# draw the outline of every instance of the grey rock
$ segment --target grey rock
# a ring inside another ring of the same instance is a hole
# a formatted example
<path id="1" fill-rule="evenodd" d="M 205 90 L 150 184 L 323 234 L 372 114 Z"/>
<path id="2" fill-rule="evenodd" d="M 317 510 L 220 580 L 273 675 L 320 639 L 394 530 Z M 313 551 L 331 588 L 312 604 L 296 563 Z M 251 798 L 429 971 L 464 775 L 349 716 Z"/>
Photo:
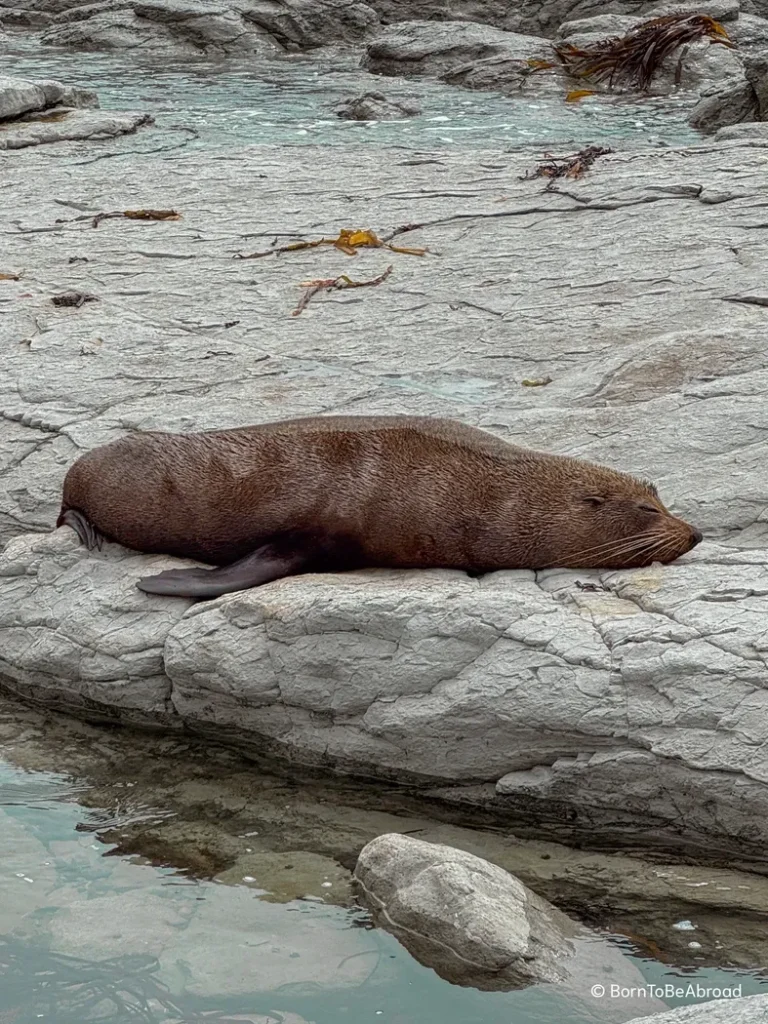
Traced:
<path id="1" fill-rule="evenodd" d="M 370 72 L 393 76 L 431 76 L 450 84 L 512 93 L 522 91 L 562 96 L 577 84 L 588 85 L 599 93 L 622 90 L 620 81 L 612 90 L 607 84 L 584 83 L 569 76 L 560 68 L 533 71 L 527 61 L 554 58 L 550 43 L 538 37 L 522 35 L 468 22 L 409 22 L 390 25 L 368 45 L 361 65 Z M 691 93 L 691 103 L 695 102 L 696 94 L 719 92 L 723 94 L 722 106 L 736 106 L 738 91 L 752 95 L 744 66 L 734 51 L 706 40 L 692 43 L 671 56 L 655 77 L 650 92 L 654 95 L 665 95 L 681 90 Z M 565 23 L 560 31 L 568 42 L 577 45 L 588 45 L 615 34 L 625 34 L 638 20 L 612 14 Z M 731 115 L 736 121 L 742 110 Z"/>
<path id="2" fill-rule="evenodd" d="M 764 862 L 768 829 L 768 683 L 763 636 L 768 597 L 768 414 L 764 314 L 768 296 L 757 227 L 765 222 L 766 147 L 752 142 L 607 155 L 560 194 L 523 177 L 542 153 L 437 151 L 426 164 L 399 149 L 362 151 L 318 181 L 322 149 L 273 146 L 227 155 L 178 150 L 172 159 L 132 155 L 130 141 L 109 143 L 109 201 L 104 196 L 104 161 L 89 162 L 78 143 L 61 142 L 54 162 L 32 148 L 12 153 L 3 190 L 3 272 L 21 273 L 21 281 L 0 281 L 0 539 L 0 673 L 4 687 L 76 714 L 194 731 L 266 756 L 419 785 L 427 794 L 515 822 L 515 832 L 601 846 L 654 846 L 699 856 Z M 370 573 L 296 578 L 199 606 L 141 595 L 133 581 L 174 561 L 111 548 L 89 555 L 66 528 L 52 534 L 65 470 L 80 452 L 132 430 L 222 427 L 353 407 L 360 413 L 405 412 L 455 416 L 522 444 L 590 458 L 655 479 L 663 498 L 707 533 L 707 542 L 676 565 L 628 573 L 503 573 L 473 580 L 459 573 Z M 384 286 L 315 299 L 300 317 L 291 317 L 304 280 L 350 272 L 350 259 L 338 251 L 314 249 L 258 261 L 233 261 L 232 252 L 263 248 L 276 233 L 310 239 L 360 225 L 383 233 L 408 222 L 426 225 L 402 239 L 440 252 L 440 259 L 366 251 L 353 260 L 360 279 L 395 267 Z M 105 221 L 97 230 L 77 218 L 146 201 L 149 180 L 152 204 L 181 211 L 179 222 Z M 50 296 L 65 290 L 96 292 L 100 300 L 77 309 L 53 307 Z M 522 379 L 551 376 L 547 387 L 523 388 Z M 351 220 L 350 194 L 363 212 Z M 76 183 L 64 190 L 62 167 Z"/>
<path id="3" fill-rule="evenodd" d="M 546 41 L 535 37 L 521 35 L 470 22 L 453 21 L 449 22 L 413 21 L 392 24 L 367 45 L 363 66 L 371 72 L 389 75 L 427 75 L 437 77 L 472 60 L 481 60 L 502 56 L 523 62 L 532 57 L 548 56 L 550 51 Z"/>
<path id="4" fill-rule="evenodd" d="M 768 48 L 768 18 L 742 13 L 737 22 L 728 25 L 728 32 L 731 37 L 738 45 L 741 54 L 750 53 L 756 50 L 763 50 Z"/>
<path id="5" fill-rule="evenodd" d="M 746 122 L 722 128 L 717 131 L 714 137 L 716 141 L 743 141 L 751 139 L 768 142 L 768 123 L 762 121 L 758 122 Z"/>
<path id="6" fill-rule="evenodd" d="M 78 110 L 72 111 L 64 109 L 56 114 L 55 119 L 48 122 L 33 118 L 15 122 L 13 129 L 4 131 L 0 135 L 0 150 L 16 150 L 34 146 L 71 141 L 101 141 L 132 133 L 138 129 L 153 124 L 153 119 L 149 114 L 99 111 L 95 113 Z"/>
<path id="7" fill-rule="evenodd" d="M 732 23 L 740 17 L 741 0 L 666 0 L 652 8 L 644 17 L 651 18 L 681 13 L 706 15 L 720 22 Z M 729 24 L 729 30 L 733 27 Z"/>
<path id="8" fill-rule="evenodd" d="M 761 120 L 768 119 L 768 20 L 758 17 L 743 15 L 730 31 L 739 46 L 739 55 L 744 65 L 747 78 L 754 90 L 758 107 L 758 115 Z"/>
<path id="9" fill-rule="evenodd" d="M 703 94 L 734 92 L 739 89 L 748 90 L 749 85 L 743 63 L 735 50 L 706 39 L 688 44 L 671 54 L 655 75 L 649 91 L 653 95 L 665 95 L 679 91 Z M 588 46 L 608 37 L 626 34 L 644 19 L 633 19 L 608 15 L 567 23 L 561 27 L 561 34 L 567 42 L 577 46 Z M 625 88 L 620 80 L 616 84 L 615 89 Z M 598 86 L 589 87 L 607 90 L 608 85 Z"/>
<path id="10" fill-rule="evenodd" d="M 722 20 L 734 21 L 739 9 L 746 10 L 751 5 L 756 7 L 749 13 L 768 14 L 768 0 L 743 0 L 740 6 L 737 0 L 702 0 L 701 4 L 692 0 L 668 0 L 662 4 L 655 0 L 518 0 L 513 4 L 504 0 L 396 0 L 369 0 L 386 23 L 414 20 L 460 20 L 480 22 L 510 31 L 553 37 L 564 22 L 604 15 L 630 17 L 636 20 L 652 17 L 669 9 L 692 8 Z"/>
<path id="11" fill-rule="evenodd" d="M 51 22 L 53 15 L 43 11 L 10 6 L 0 3 L 0 26 L 7 28 L 29 28 L 33 29 L 47 26 Z M 0 42 L 7 38 L 0 34 Z"/>
<path id="12" fill-rule="evenodd" d="M 695 128 L 705 133 L 715 133 L 721 128 L 737 124 L 756 120 L 760 113 L 760 105 L 752 84 L 746 80 L 741 82 L 735 82 L 725 88 L 703 96 L 689 114 L 689 123 Z"/>
<path id="13" fill-rule="evenodd" d="M 635 1018 L 628 1024 L 766 1024 L 768 1020 L 768 995 L 756 995 L 750 997 L 731 999 L 727 998 L 696 1005 L 682 1007 L 662 1013 Z"/>
<path id="14" fill-rule="evenodd" d="M 399 101 L 390 99 L 382 93 L 375 91 L 367 91 L 359 96 L 351 98 L 345 101 L 336 109 L 336 113 L 339 118 L 350 120 L 368 121 L 387 120 L 400 120 L 420 114 L 422 110 L 416 101 Z"/>
<path id="15" fill-rule="evenodd" d="M 101 140 L 131 133 L 143 126 L 154 122 L 150 115 L 98 110 L 98 97 L 94 91 L 66 86 L 54 81 L 35 81 L 0 75 L 0 120 L 3 124 L 3 130 L 0 134 L 0 150 L 16 150 L 55 142 L 70 141 Z"/>
<path id="16" fill-rule="evenodd" d="M 61 7 L 48 30 L 42 36 L 43 43 L 61 46 L 113 49 L 136 48 L 184 53 L 204 52 L 234 54 L 253 53 L 267 55 L 311 49 L 332 42 L 357 40 L 370 33 L 379 23 L 375 11 L 362 0 L 227 0 L 211 3 L 204 0 L 100 0 L 95 3 Z"/>
<path id="17" fill-rule="evenodd" d="M 362 849 L 354 871 L 365 901 L 381 923 L 396 935 L 413 954 L 453 982 L 473 984 L 483 988 L 520 988 L 537 981 L 564 981 L 568 974 L 561 961 L 574 954 L 571 940 L 579 928 L 563 914 L 530 891 L 511 874 L 479 857 L 444 845 L 432 844 L 395 833 L 379 836 Z"/>
<path id="18" fill-rule="evenodd" d="M 479 857 L 445 845 L 431 843 L 395 833 L 378 836 L 361 850 L 354 875 L 376 923 L 393 933 L 415 958 L 450 982 L 495 991 L 518 989 L 534 984 L 552 986 L 561 993 L 571 1012 L 577 999 L 589 1007 L 589 1019 L 625 1020 L 627 1014 L 641 1008 L 653 1010 L 664 1005 L 657 1000 L 615 998 L 609 1007 L 596 1002 L 590 990 L 597 984 L 636 988 L 643 985 L 641 973 L 624 959 L 618 951 L 536 895 L 513 875 Z"/>
<path id="19" fill-rule="evenodd" d="M 566 39 L 570 40 L 572 36 L 587 37 L 591 39 L 606 38 L 625 35 L 645 19 L 630 15 L 614 14 L 606 13 L 591 17 L 581 18 L 565 22 L 560 27 L 557 34 L 558 39 Z"/>
<path id="20" fill-rule="evenodd" d="M 548 41 L 537 37 L 523 35 L 469 22 L 410 22 L 391 25 L 368 44 L 361 66 L 373 73 L 391 76 L 427 76 L 439 78 L 446 83 L 476 89 L 488 89 L 506 92 L 518 92 L 523 88 L 540 92 L 555 89 L 564 90 L 564 78 L 559 69 L 531 72 L 530 59 L 552 59 L 552 53 Z"/>
<path id="21" fill-rule="evenodd" d="M 56 107 L 98 108 L 98 98 L 93 91 L 65 86 L 58 82 L 45 80 L 35 81 L 0 75 L 0 121 L 13 120 L 28 112 L 43 111 Z"/>

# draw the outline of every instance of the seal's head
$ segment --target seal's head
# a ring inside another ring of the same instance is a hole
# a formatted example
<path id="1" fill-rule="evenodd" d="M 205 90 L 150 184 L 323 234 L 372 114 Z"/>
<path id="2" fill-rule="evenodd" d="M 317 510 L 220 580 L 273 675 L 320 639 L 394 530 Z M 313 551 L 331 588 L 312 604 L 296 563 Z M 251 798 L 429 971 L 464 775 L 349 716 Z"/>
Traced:
<path id="1" fill-rule="evenodd" d="M 669 512 L 659 497 L 656 487 L 650 482 L 600 466 L 579 461 L 577 473 L 568 472 L 570 460 L 565 460 L 562 465 L 563 476 L 557 490 L 561 506 L 558 513 L 564 528 L 560 534 L 558 558 L 548 560 L 547 567 L 622 569 L 671 562 L 692 549 L 702 540 L 701 531 Z"/>

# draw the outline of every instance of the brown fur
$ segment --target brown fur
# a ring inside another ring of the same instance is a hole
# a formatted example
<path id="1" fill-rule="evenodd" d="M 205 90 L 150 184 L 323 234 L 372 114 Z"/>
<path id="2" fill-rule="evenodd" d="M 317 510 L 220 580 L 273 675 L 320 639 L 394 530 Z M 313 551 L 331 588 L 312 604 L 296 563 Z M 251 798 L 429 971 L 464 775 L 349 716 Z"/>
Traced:
<path id="1" fill-rule="evenodd" d="M 697 530 L 668 512 L 649 483 L 578 459 L 540 453 L 511 445 L 486 432 L 448 420 L 413 417 L 330 417 L 298 419 L 231 430 L 184 434 L 138 433 L 89 452 L 72 465 L 65 480 L 60 525 L 67 510 L 77 510 L 103 535 L 132 549 L 193 558 L 210 564 L 226 566 L 276 538 L 314 547 L 324 568 L 381 567 L 454 567 L 476 572 L 506 568 L 585 567 L 621 568 L 675 560 L 702 539 Z"/>

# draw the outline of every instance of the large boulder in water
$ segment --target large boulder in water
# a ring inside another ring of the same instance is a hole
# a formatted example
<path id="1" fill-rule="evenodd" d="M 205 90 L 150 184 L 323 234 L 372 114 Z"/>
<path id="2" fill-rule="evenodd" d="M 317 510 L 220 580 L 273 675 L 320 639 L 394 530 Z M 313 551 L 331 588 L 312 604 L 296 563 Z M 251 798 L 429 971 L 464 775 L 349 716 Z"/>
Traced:
<path id="1" fill-rule="evenodd" d="M 587 1020 L 623 1022 L 629 1013 L 664 1006 L 659 1000 L 628 994 L 644 985 L 641 973 L 618 949 L 535 894 L 510 873 L 477 856 L 449 846 L 421 841 L 401 834 L 383 834 L 369 842 L 359 854 L 354 876 L 375 923 L 394 934 L 415 958 L 452 983 L 493 991 L 521 989 L 531 985 L 546 986 L 546 997 L 554 1005 L 561 1001 L 563 1010 L 581 1017 L 575 1008 L 580 1003 Z M 606 987 L 615 983 L 628 995 L 600 1003 L 593 994 L 596 986 Z"/>

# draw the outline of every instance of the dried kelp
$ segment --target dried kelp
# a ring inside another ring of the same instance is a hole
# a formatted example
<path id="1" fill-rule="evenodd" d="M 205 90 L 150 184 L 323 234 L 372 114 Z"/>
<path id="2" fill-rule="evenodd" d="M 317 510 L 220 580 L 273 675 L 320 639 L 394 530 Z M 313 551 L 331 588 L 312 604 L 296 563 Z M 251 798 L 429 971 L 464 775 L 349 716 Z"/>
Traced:
<path id="1" fill-rule="evenodd" d="M 622 37 L 611 37 L 583 47 L 565 42 L 553 47 L 557 57 L 571 75 L 596 82 L 607 82 L 610 87 L 619 80 L 645 92 L 666 59 L 683 45 L 705 38 L 731 48 L 735 45 L 721 24 L 707 15 L 680 13 L 655 18 L 641 24 Z"/>
<path id="2" fill-rule="evenodd" d="M 139 209 L 137 210 L 129 210 L 106 212 L 101 212 L 95 215 L 89 214 L 69 219 L 63 218 L 57 218 L 55 223 L 68 223 L 90 219 L 92 227 L 98 227 L 101 222 L 108 219 L 122 218 L 134 220 L 152 220 L 156 221 L 181 220 L 181 214 L 171 209 Z"/>
<path id="3" fill-rule="evenodd" d="M 351 256 L 356 256 L 359 248 L 387 248 L 394 252 L 422 256 L 427 253 L 428 249 L 395 246 L 385 239 L 381 239 L 371 229 L 342 229 L 336 238 L 322 238 L 311 241 L 299 241 L 285 245 L 247 254 L 234 254 L 236 259 L 252 259 L 323 246 L 332 246 Z"/>
<path id="4" fill-rule="evenodd" d="M 380 285 L 392 272 L 393 268 L 391 264 L 382 274 L 372 279 L 364 281 L 356 281 L 344 275 L 331 279 L 320 279 L 304 282 L 300 285 L 306 289 L 299 302 L 293 311 L 291 316 L 297 316 L 305 309 L 312 297 L 320 292 L 338 289 L 366 287 Z"/>

